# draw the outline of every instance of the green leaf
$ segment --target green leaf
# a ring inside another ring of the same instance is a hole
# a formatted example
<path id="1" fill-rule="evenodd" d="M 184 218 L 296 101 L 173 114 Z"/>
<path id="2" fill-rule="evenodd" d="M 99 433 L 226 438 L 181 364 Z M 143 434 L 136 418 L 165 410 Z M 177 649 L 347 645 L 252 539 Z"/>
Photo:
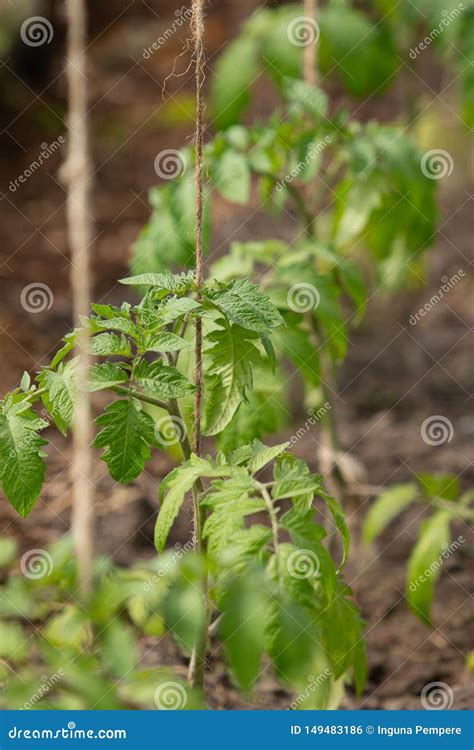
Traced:
<path id="1" fill-rule="evenodd" d="M 67 604 L 61 609 L 59 613 L 49 619 L 44 629 L 45 635 L 48 641 L 62 651 L 71 652 L 75 654 L 81 653 L 84 649 L 92 640 L 92 633 L 90 621 L 86 613 L 81 607 L 71 604 Z"/>
<path id="2" fill-rule="evenodd" d="M 159 316 L 162 327 L 174 322 L 180 318 L 196 311 L 200 308 L 200 303 L 190 298 L 185 297 L 181 298 L 171 298 L 166 300 L 163 306 L 159 311 Z"/>
<path id="3" fill-rule="evenodd" d="M 233 282 L 229 285 L 218 290 L 205 291 L 207 298 L 233 322 L 246 329 L 260 333 L 266 333 L 284 323 L 280 314 L 269 298 L 260 292 L 257 287 L 246 279 Z"/>
<path id="4" fill-rule="evenodd" d="M 258 45 L 255 39 L 247 35 L 242 35 L 229 43 L 222 54 L 218 58 L 211 86 L 211 109 L 216 127 L 223 129 L 237 122 L 249 101 L 249 89 L 258 72 L 258 66 L 257 57 Z"/>
<path id="5" fill-rule="evenodd" d="M 134 381 L 149 393 L 162 398 L 181 398 L 195 391 L 195 386 L 190 383 L 181 372 L 174 367 L 166 365 L 159 361 L 151 363 L 142 360 L 135 369 L 134 374 Z"/>
<path id="6" fill-rule="evenodd" d="M 418 540 L 409 558 L 407 573 L 407 599 L 414 614 L 427 624 L 431 624 L 430 610 L 433 597 L 435 584 L 439 576 L 445 550 L 449 547 L 451 540 L 450 526 L 451 514 L 445 511 L 439 511 L 422 524 Z"/>
<path id="7" fill-rule="evenodd" d="M 64 344 L 62 348 L 58 350 L 51 362 L 50 366 L 52 369 L 56 368 L 59 363 L 66 357 L 69 352 L 73 350 L 77 340 L 77 331 L 72 331 L 63 338 Z"/>
<path id="8" fill-rule="evenodd" d="M 361 97 L 373 92 L 380 92 L 389 85 L 398 67 L 398 61 L 391 37 L 382 23 L 374 23 L 363 13 L 357 9 L 333 4 L 321 10 L 319 21 L 321 29 L 320 46 L 320 63 L 324 74 L 336 69 L 349 93 Z M 373 60 L 378 60 L 375 66 Z"/>
<path id="9" fill-rule="evenodd" d="M 194 284 L 194 272 L 190 271 L 186 273 L 174 274 L 168 271 L 160 273 L 148 273 L 142 274 L 132 277 L 127 277 L 120 280 L 120 284 L 139 286 L 149 286 L 155 289 L 169 293 L 184 294 L 192 289 Z"/>
<path id="10" fill-rule="evenodd" d="M 268 447 L 264 445 L 257 440 L 256 439 L 252 445 L 253 456 L 248 464 L 248 469 L 251 473 L 255 473 L 261 470 L 265 466 L 285 451 L 289 444 L 290 443 L 285 443 L 274 446 Z"/>
<path id="11" fill-rule="evenodd" d="M 117 364 L 107 362 L 93 365 L 89 370 L 88 391 L 93 392 L 104 389 L 107 389 L 123 383 L 128 382 L 128 374 Z"/>
<path id="12" fill-rule="evenodd" d="M 20 383 L 20 387 L 23 392 L 28 392 L 30 388 L 31 384 L 31 378 L 28 372 L 26 371 L 25 371 L 21 379 Z"/>
<path id="13" fill-rule="evenodd" d="M 233 150 L 227 150 L 218 161 L 214 176 L 215 185 L 223 197 L 234 203 L 240 204 L 244 204 L 248 202 L 250 196 L 251 178 L 247 157 L 243 154 Z"/>
<path id="14" fill-rule="evenodd" d="M 435 474 L 419 473 L 417 478 L 421 485 L 425 494 L 430 498 L 440 498 L 445 500 L 454 501 L 459 497 L 461 490 L 461 485 L 460 481 L 455 475 L 447 474 Z"/>
<path id="15" fill-rule="evenodd" d="M 108 405 L 102 414 L 97 418 L 96 422 L 102 429 L 97 436 L 94 442 L 94 447 L 105 448 L 102 458 L 107 464 L 111 475 L 115 480 L 121 483 L 127 483 L 136 478 L 143 470 L 145 462 L 150 458 L 150 445 L 156 445 L 153 419 L 143 410 L 140 402 L 133 397 L 126 400 L 117 400 Z"/>
<path id="16" fill-rule="evenodd" d="M 223 642 L 225 653 L 237 682 L 241 690 L 246 693 L 251 690 L 260 672 L 262 654 L 265 641 L 266 611 L 265 604 L 267 595 L 258 576 L 254 574 L 245 576 L 232 582 L 222 599 L 220 603 L 222 618 L 219 628 L 219 632 Z"/>
<path id="17" fill-rule="evenodd" d="M 322 477 L 318 475 L 312 475 L 307 464 L 302 460 L 297 458 L 290 454 L 284 454 L 275 462 L 274 473 L 275 484 L 272 490 L 273 499 L 291 498 L 293 504 L 304 509 L 311 507 L 314 495 L 317 490 L 319 494 L 322 490 Z"/>
<path id="18" fill-rule="evenodd" d="M 336 679 L 343 676 L 350 669 L 357 670 L 357 683 L 359 691 L 365 678 L 366 668 L 363 628 L 364 624 L 354 603 L 350 598 L 351 591 L 340 581 L 337 594 L 327 606 L 324 612 L 324 617 L 319 618 L 322 630 L 321 634 L 324 640 L 325 646 L 330 657 Z"/>
<path id="19" fill-rule="evenodd" d="M 129 303 L 123 302 L 121 307 L 108 304 L 102 304 L 92 303 L 91 306 L 92 310 L 100 317 L 107 319 L 123 318 L 124 319 L 130 320 L 130 313 L 131 307 Z"/>
<path id="20" fill-rule="evenodd" d="M 207 396 L 205 408 L 205 434 L 214 435 L 221 432 L 229 423 L 242 402 L 246 397 L 246 391 L 252 387 L 252 367 L 260 358 L 259 352 L 254 343 L 253 335 L 239 326 L 231 325 L 224 319 L 220 319 L 216 322 L 220 327 L 213 331 L 206 337 L 211 346 L 205 350 L 205 360 L 207 388 Z"/>
<path id="21" fill-rule="evenodd" d="M 195 458 L 193 463 L 188 462 L 171 472 L 168 476 L 162 483 L 160 489 L 160 497 L 163 498 L 155 528 L 155 546 L 158 551 L 162 551 L 166 543 L 169 532 L 185 498 L 186 494 L 190 491 L 196 481 L 210 466 L 208 462 Z"/>
<path id="22" fill-rule="evenodd" d="M 153 337 L 151 341 L 146 347 L 147 351 L 154 352 L 167 352 L 167 353 L 179 351 L 189 346 L 189 342 L 174 333 L 162 332 Z"/>
<path id="23" fill-rule="evenodd" d="M 276 435 L 287 422 L 289 411 L 285 402 L 286 394 L 286 385 L 281 375 L 270 372 L 266 363 L 263 361 L 254 368 L 252 375 L 252 390 L 248 392 L 247 401 L 242 403 L 231 421 L 224 431 L 218 435 L 218 445 L 226 454 L 241 446 L 245 446 L 256 438 L 261 440 L 267 435 Z"/>
<path id="24" fill-rule="evenodd" d="M 310 386 L 320 386 L 320 367 L 319 352 L 312 342 L 310 334 L 307 330 L 301 327 L 301 315 L 297 314 L 285 316 L 286 326 L 275 332 L 274 336 L 278 345 L 282 347 L 285 353 L 299 371 Z"/>
<path id="25" fill-rule="evenodd" d="M 90 351 L 97 356 L 121 356 L 130 357 L 132 352 L 130 343 L 124 335 L 119 335 L 111 333 L 103 333 L 95 336 L 90 339 L 89 344 Z"/>
<path id="26" fill-rule="evenodd" d="M 416 483 L 407 483 L 393 486 L 379 496 L 370 509 L 364 522 L 362 534 L 365 543 L 369 544 L 389 525 L 391 521 L 413 502 L 419 495 L 419 491 Z"/>
<path id="27" fill-rule="evenodd" d="M 66 435 L 68 430 L 72 427 L 73 422 L 74 410 L 77 394 L 76 374 L 79 361 L 77 358 L 65 364 L 60 363 L 56 371 L 48 369 L 42 371 L 37 378 L 41 388 L 45 388 L 46 392 L 41 396 L 42 402 L 62 434 Z"/>
<path id="28" fill-rule="evenodd" d="M 96 318 L 89 318 L 93 330 L 108 329 L 116 330 L 122 333 L 136 337 L 138 335 L 138 331 L 134 323 L 130 320 L 124 317 L 117 317 L 113 318 L 109 318 L 105 320 L 101 320 Z"/>
<path id="29" fill-rule="evenodd" d="M 116 619 L 110 621 L 100 633 L 100 641 L 104 659 L 104 662 L 117 679 L 128 679 L 129 675 L 135 668 L 137 664 L 137 657 L 136 646 L 134 640 L 135 636 L 133 630 L 120 619 Z"/>
<path id="30" fill-rule="evenodd" d="M 4 493 L 12 505 L 22 517 L 26 517 L 34 505 L 43 485 L 46 468 L 43 459 L 45 455 L 41 448 L 47 443 L 40 437 L 39 432 L 47 427 L 48 423 L 33 412 L 28 403 L 4 403 L 0 418 L 0 480 Z"/>

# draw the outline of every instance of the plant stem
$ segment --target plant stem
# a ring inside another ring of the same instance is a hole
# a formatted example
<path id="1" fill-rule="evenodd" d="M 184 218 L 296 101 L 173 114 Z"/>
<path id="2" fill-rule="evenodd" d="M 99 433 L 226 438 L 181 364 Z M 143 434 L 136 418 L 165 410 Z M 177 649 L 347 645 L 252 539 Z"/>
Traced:
<path id="1" fill-rule="evenodd" d="M 141 401 L 158 407 L 169 411 L 169 403 L 143 393 L 118 386 L 113 386 L 110 390 L 120 395 L 129 396 L 131 395 Z"/>
<path id="2" fill-rule="evenodd" d="M 193 687 L 202 687 L 204 678 L 210 616 L 210 605 L 207 590 L 208 586 L 207 573 L 204 573 L 201 581 L 203 602 L 205 615 L 200 629 L 197 635 L 189 665 L 188 678 Z M 201 554 L 205 554 L 207 546 L 202 534 L 206 520 L 206 510 L 199 501 L 199 496 L 205 491 L 202 481 L 198 479 L 193 488 L 192 492 L 194 511 L 194 527 L 195 549 Z M 180 443 L 184 459 L 189 460 L 192 454 L 192 448 L 185 430 L 181 434 Z M 168 409 L 170 416 L 175 418 L 184 424 L 177 399 L 171 399 L 168 403 Z"/>
<path id="3" fill-rule="evenodd" d="M 329 491 L 337 497 L 343 493 L 344 482 L 340 473 L 334 465 L 334 458 L 338 451 L 338 439 L 335 409 L 332 405 L 331 410 L 327 410 L 321 422 L 321 439 L 323 448 L 319 456 L 322 472 L 327 477 Z M 336 389 L 334 371 L 333 367 L 322 346 L 320 331 L 314 314 L 310 312 L 307 317 L 308 323 L 314 340 L 314 344 L 319 353 L 321 371 L 320 384 L 324 402 L 332 403 L 332 394 Z M 302 195 L 298 189 L 291 185 L 287 185 L 288 191 L 293 200 L 295 208 L 302 221 L 306 236 L 311 239 L 315 239 L 315 230 L 314 221 Z"/>
<path id="4" fill-rule="evenodd" d="M 277 514 L 271 497 L 265 485 L 259 483 L 258 486 L 263 498 L 268 511 L 271 523 L 274 551 L 278 558 L 279 544 L 279 528 Z"/>
<path id="5" fill-rule="evenodd" d="M 286 183 L 285 187 L 293 202 L 296 213 L 301 219 L 306 236 L 310 239 L 315 239 L 315 233 L 314 220 L 309 210 L 306 205 L 302 194 L 295 186 L 289 183 Z"/>

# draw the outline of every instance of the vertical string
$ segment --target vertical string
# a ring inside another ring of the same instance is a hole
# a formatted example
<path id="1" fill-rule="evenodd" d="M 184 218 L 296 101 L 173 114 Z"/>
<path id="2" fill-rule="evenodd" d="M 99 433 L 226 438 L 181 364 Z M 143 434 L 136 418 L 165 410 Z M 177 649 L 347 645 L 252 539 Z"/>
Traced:
<path id="1" fill-rule="evenodd" d="M 196 122 L 194 142 L 195 146 L 195 229 L 196 233 L 195 276 L 197 293 L 199 301 L 203 272 L 203 140 L 204 136 L 203 127 L 203 87 L 205 76 L 204 65 L 205 61 L 203 39 L 204 26 L 203 17 L 203 8 L 204 0 L 192 0 L 192 28 L 194 43 L 195 75 L 196 91 Z M 195 328 L 195 383 L 196 387 L 194 407 L 194 452 L 200 456 L 201 444 L 201 418 L 203 387 L 202 338 L 202 319 L 197 316 Z"/>

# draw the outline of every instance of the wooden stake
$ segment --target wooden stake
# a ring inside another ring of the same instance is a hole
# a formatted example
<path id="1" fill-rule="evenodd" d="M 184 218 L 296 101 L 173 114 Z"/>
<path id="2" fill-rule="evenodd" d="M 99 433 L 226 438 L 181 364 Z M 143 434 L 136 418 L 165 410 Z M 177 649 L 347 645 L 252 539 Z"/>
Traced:
<path id="1" fill-rule="evenodd" d="M 87 108 L 87 89 L 88 85 L 86 66 L 87 20 L 85 0 L 66 0 L 66 11 L 68 27 L 67 56 L 69 151 L 65 171 L 68 187 L 67 214 L 69 243 L 71 254 L 71 282 L 74 324 L 78 324 L 79 316 L 89 314 L 91 301 L 89 258 L 93 224 L 90 211 L 90 195 L 92 172 L 90 159 Z M 90 398 L 85 388 L 90 357 L 81 346 L 79 374 L 79 392 L 74 416 L 73 457 L 72 469 L 73 491 L 72 530 L 78 569 L 81 592 L 84 596 L 90 591 L 93 555 L 93 504 L 91 443 L 92 437 L 92 421 Z"/>

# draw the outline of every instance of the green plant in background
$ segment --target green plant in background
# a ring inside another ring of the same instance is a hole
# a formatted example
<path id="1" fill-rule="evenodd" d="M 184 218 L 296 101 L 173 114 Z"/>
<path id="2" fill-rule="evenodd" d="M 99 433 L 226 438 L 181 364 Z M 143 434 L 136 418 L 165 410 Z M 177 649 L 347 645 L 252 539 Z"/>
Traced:
<path id="1" fill-rule="evenodd" d="M 454 77 L 459 105 L 459 114 L 468 127 L 472 127 L 474 120 L 474 74 L 470 65 L 474 52 L 474 3 L 470 0 L 463 1 L 453 0 L 446 2 L 442 0 L 403 0 L 395 6 L 388 0 L 373 0 L 372 4 L 375 9 L 383 14 L 382 23 L 389 33 L 399 58 L 416 71 L 418 66 L 417 61 L 430 47 L 435 56 Z M 407 100 L 408 113 L 414 117 L 420 112 L 417 94 L 414 87 L 410 87 Z"/>
<path id="2" fill-rule="evenodd" d="M 166 669 L 140 666 L 143 636 L 163 637 L 165 626 L 160 610 L 170 584 L 163 571 L 171 570 L 177 553 L 170 552 L 145 566 L 123 569 L 113 566 L 109 559 L 98 558 L 95 563 L 95 587 L 90 601 L 80 603 L 72 596 L 79 583 L 71 538 L 65 536 L 48 550 L 33 550 L 21 557 L 21 574 L 14 571 L 19 549 L 9 537 L 0 539 L 0 574 L 5 580 L 0 586 L 0 707 L 9 709 L 110 710 L 133 708 L 144 709 L 160 707 L 160 701 L 166 701 L 166 693 L 186 695 L 187 708 L 204 708 L 200 696 L 180 681 Z"/>
<path id="3" fill-rule="evenodd" d="M 287 323 L 273 337 L 278 359 L 289 359 L 300 374 L 306 387 L 306 406 L 315 410 L 330 402 L 322 420 L 325 474 L 336 464 L 337 479 L 352 472 L 339 449 L 335 422 L 336 370 L 348 351 L 349 325 L 362 319 L 368 297 L 380 290 L 400 288 L 420 273 L 423 250 L 431 244 L 436 226 L 436 182 L 428 178 L 420 168 L 421 153 L 399 129 L 371 123 L 364 125 L 347 119 L 344 111 L 329 117 L 327 98 L 321 90 L 296 79 L 283 86 L 287 104 L 268 123 L 252 127 L 234 126 L 219 134 L 205 147 L 208 172 L 207 215 L 212 191 L 229 201 L 244 205 L 250 203 L 252 186 L 257 185 L 263 207 L 273 216 L 293 219 L 294 229 L 292 241 L 277 239 L 232 244 L 228 253 L 210 265 L 209 276 L 223 282 L 246 276 L 257 278 Z M 190 202 L 181 198 L 193 189 L 190 174 L 184 171 L 163 187 L 152 189 L 154 214 L 134 245 L 133 272 L 159 271 L 170 259 L 166 243 L 178 249 L 172 259 L 178 268 L 192 253 L 192 231 L 183 240 L 183 227 L 192 221 L 191 213 L 183 222 L 182 213 L 190 210 Z M 285 403 L 281 380 L 272 380 L 267 367 L 256 372 L 256 391 L 240 409 L 220 439 L 228 446 L 242 438 L 260 438 L 277 427 L 291 408 Z M 192 151 L 183 152 L 183 163 L 193 163 Z M 347 315 L 347 300 L 353 304 L 352 312 Z"/>
<path id="4" fill-rule="evenodd" d="M 393 520 L 410 506 L 415 503 L 430 509 L 431 514 L 421 525 L 418 538 L 409 557 L 407 569 L 406 596 L 412 611 L 427 624 L 431 624 L 431 608 L 434 595 L 434 588 L 439 576 L 443 562 L 452 554 L 462 547 L 466 540 L 462 535 L 453 540 L 452 527 L 457 520 L 472 522 L 474 518 L 474 492 L 470 491 L 462 493 L 459 480 L 452 474 L 418 474 L 417 481 L 393 486 L 379 496 L 370 509 L 364 522 L 363 535 L 365 542 L 369 544 L 386 529 Z"/>
<path id="5" fill-rule="evenodd" d="M 212 114 L 218 128 L 224 128 L 237 123 L 250 102 L 253 86 L 263 73 L 269 75 L 279 91 L 283 91 L 289 80 L 300 78 L 301 73 L 302 47 L 312 41 L 318 43 L 318 66 L 322 76 L 332 72 L 352 95 L 364 97 L 375 92 L 381 92 L 389 85 L 399 65 L 391 35 L 383 25 L 371 19 L 362 11 L 343 3 L 327 5 L 319 10 L 317 21 L 303 17 L 303 5 L 284 5 L 279 8 L 258 10 L 243 26 L 239 35 L 229 43 L 217 62 L 211 88 L 210 99 Z"/>
<path id="6" fill-rule="evenodd" d="M 79 679 L 83 680 L 83 669 L 100 668 L 110 680 L 107 651 L 117 649 L 117 659 L 127 657 L 120 645 L 126 632 L 111 625 L 109 610 L 120 615 L 125 608 L 133 622 L 149 633 L 163 621 L 186 655 L 191 654 L 193 685 L 202 686 L 210 627 L 216 628 L 238 685 L 245 693 L 251 690 L 259 677 L 263 652 L 269 655 L 278 676 L 293 690 L 303 690 L 309 674 L 321 669 L 327 677 L 311 695 L 310 706 L 324 708 L 337 703 L 346 680 L 352 678 L 360 691 L 365 680 L 365 649 L 360 618 L 341 576 L 350 541 L 341 506 L 325 492 L 320 476 L 312 475 L 305 463 L 288 454 L 284 445 L 268 448 L 257 441 L 203 459 L 192 453 L 188 435 L 193 429 L 188 402 L 196 386 L 188 376 L 193 357 L 188 352 L 197 315 L 204 321 L 205 425 L 208 435 L 218 435 L 227 427 L 252 388 L 253 368 L 275 361 L 270 337 L 284 322 L 273 302 L 246 279 L 204 284 L 197 292 L 192 271 L 180 274 L 150 273 L 121 281 L 147 290 L 138 305 L 93 305 L 93 313 L 81 323 L 90 332 L 89 349 L 101 361 L 91 366 L 87 374 L 88 390 L 109 392 L 114 396 L 97 419 L 99 430 L 95 443 L 116 482 L 131 482 L 142 472 L 153 447 L 165 450 L 171 442 L 180 443 L 184 461 L 162 481 L 155 540 L 158 551 L 163 552 L 170 529 L 189 493 L 193 493 L 196 549 L 166 567 L 157 587 L 152 586 L 152 608 L 136 599 L 127 584 L 109 587 L 108 579 L 98 581 L 86 613 L 71 603 L 49 621 L 45 634 L 61 650 L 73 638 Z M 71 356 L 79 331 L 66 335 L 63 347 L 33 381 L 25 373 L 20 384 L 0 402 L 0 478 L 4 493 L 22 517 L 32 511 L 46 475 L 43 430 L 50 424 L 33 410 L 40 403 L 62 433 L 72 428 L 78 361 Z M 328 511 L 341 537 L 341 561 L 335 563 L 325 544 L 326 531 L 319 522 Z M 100 652 L 82 653 L 89 631 L 96 632 Z M 142 680 L 130 658 L 119 667 L 133 680 Z M 127 700 L 121 687 L 108 694 L 111 701 Z M 111 641 L 103 643 L 101 624 Z M 270 526 L 262 523 L 261 514 L 266 514 Z M 150 414 L 148 405 L 161 409 Z M 42 657 L 49 660 L 47 646 Z M 75 588 L 71 579 L 66 590 Z"/>
<path id="7" fill-rule="evenodd" d="M 474 120 L 474 76 L 470 62 L 474 49 L 474 5 L 471 0 L 460 3 L 456 0 L 403 0 L 395 5 L 391 0 L 373 0 L 363 9 L 350 1 L 330 4 L 320 8 L 316 22 L 304 17 L 303 5 L 284 5 L 276 9 L 260 9 L 244 24 L 241 31 L 228 45 L 216 64 L 211 90 L 211 108 L 218 128 L 225 128 L 238 122 L 250 103 L 252 89 L 263 73 L 270 77 L 278 92 L 282 93 L 287 81 L 300 76 L 302 47 L 312 39 L 318 43 L 318 69 L 325 79 L 338 81 L 352 97 L 364 97 L 381 94 L 394 85 L 398 78 L 410 76 L 405 67 L 417 69 L 416 60 L 432 45 L 434 53 L 456 77 L 461 116 L 470 127 Z M 410 114 L 416 115 L 419 87 L 415 90 L 411 85 L 407 103 Z"/>

